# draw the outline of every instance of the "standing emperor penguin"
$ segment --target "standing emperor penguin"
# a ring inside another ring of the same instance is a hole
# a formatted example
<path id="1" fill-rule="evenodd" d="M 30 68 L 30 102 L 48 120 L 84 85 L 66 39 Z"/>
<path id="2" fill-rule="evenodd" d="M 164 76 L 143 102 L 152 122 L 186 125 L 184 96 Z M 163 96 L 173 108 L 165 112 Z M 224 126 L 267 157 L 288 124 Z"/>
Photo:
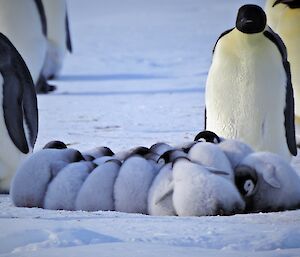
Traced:
<path id="1" fill-rule="evenodd" d="M 10 182 L 23 158 L 32 151 L 34 145 L 37 137 L 38 127 L 38 116 L 37 101 L 33 82 L 29 71 L 23 59 L 16 49 L 6 36 L 0 33 L 0 192 L 8 192 L 10 187 Z"/>
<path id="2" fill-rule="evenodd" d="M 220 136 L 227 138 L 238 139 L 248 144 L 256 151 L 267 151 L 277 153 L 287 160 L 291 160 L 291 155 L 297 155 L 295 136 L 293 87 L 291 81 L 290 68 L 285 47 L 279 36 L 266 25 L 266 15 L 260 6 L 253 5 L 244 5 L 239 9 L 235 27 L 223 33 L 219 38 L 215 46 L 213 57 L 206 84 L 206 129 L 213 131 Z"/>
<path id="3" fill-rule="evenodd" d="M 42 0 L 45 12 L 47 24 L 47 38 L 48 42 L 47 53 L 45 63 L 43 69 L 43 75 L 47 78 L 51 78 L 56 77 L 59 73 L 63 65 L 63 61 L 67 51 L 72 52 L 72 48 L 68 17 L 66 0 Z"/>
<path id="4" fill-rule="evenodd" d="M 0 32 L 7 36 L 22 56 L 31 74 L 34 83 L 36 87 L 36 91 L 40 93 L 46 93 L 55 89 L 55 87 L 47 84 L 45 77 L 42 74 L 43 65 L 45 61 L 47 48 L 47 27 L 44 9 L 41 0 L 0 0 Z"/>
<path id="5" fill-rule="evenodd" d="M 265 8 L 268 20 L 268 24 L 275 32 L 279 34 L 285 44 L 287 48 L 288 56 L 288 61 L 290 62 L 291 66 L 292 82 L 294 91 L 295 101 L 295 120 L 297 139 L 297 143 L 300 144 L 300 0 L 268 0 Z"/>

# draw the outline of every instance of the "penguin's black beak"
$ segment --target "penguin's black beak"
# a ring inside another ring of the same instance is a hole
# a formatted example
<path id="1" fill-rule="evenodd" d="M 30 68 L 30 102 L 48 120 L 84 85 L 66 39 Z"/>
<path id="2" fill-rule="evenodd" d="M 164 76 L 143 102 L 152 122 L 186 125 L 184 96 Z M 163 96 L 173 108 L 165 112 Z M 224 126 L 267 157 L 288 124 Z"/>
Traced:
<path id="1" fill-rule="evenodd" d="M 276 0 L 273 5 L 272 7 L 274 7 L 279 4 L 281 3 L 284 4 L 288 4 L 294 2 L 294 0 Z"/>

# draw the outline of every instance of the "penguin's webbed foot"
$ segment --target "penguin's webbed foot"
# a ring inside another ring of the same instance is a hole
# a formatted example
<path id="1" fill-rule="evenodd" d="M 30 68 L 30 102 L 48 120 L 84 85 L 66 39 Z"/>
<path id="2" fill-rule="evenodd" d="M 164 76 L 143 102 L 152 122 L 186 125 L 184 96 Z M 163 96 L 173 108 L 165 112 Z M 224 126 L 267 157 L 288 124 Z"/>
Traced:
<path id="1" fill-rule="evenodd" d="M 45 94 L 55 91 L 57 87 L 53 85 L 48 84 L 47 80 L 42 76 L 41 76 L 38 81 L 35 88 L 36 89 L 36 93 L 39 94 Z"/>

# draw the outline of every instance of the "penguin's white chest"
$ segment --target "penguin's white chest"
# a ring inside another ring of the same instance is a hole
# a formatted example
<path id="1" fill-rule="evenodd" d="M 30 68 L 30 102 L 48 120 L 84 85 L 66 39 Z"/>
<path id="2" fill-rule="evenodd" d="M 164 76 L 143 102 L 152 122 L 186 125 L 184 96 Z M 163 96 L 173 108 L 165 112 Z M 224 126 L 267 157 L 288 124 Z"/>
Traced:
<path id="1" fill-rule="evenodd" d="M 9 136 L 7 128 L 5 122 L 3 108 L 3 85 L 4 81 L 2 76 L 0 73 L 0 190 L 8 190 L 10 185 L 11 178 L 15 173 L 15 171 L 22 160 L 25 156 L 14 144 Z"/>
<path id="2" fill-rule="evenodd" d="M 225 36 L 218 42 L 214 55 L 212 64 L 207 78 L 206 91 L 207 129 L 227 138 L 234 138 L 239 139 L 251 145 L 254 149 L 259 150 L 270 151 L 289 156 L 289 152 L 285 136 L 284 117 L 284 113 L 286 89 L 286 76 L 281 56 L 276 46 L 261 34 L 255 35 L 248 35 L 240 33 L 236 29 Z"/>

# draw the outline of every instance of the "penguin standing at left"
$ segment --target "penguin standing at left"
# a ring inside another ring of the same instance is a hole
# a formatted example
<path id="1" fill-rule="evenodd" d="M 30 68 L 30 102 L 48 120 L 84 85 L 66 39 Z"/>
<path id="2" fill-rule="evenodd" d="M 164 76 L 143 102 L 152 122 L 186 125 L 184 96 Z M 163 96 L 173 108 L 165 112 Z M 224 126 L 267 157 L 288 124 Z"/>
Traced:
<path id="1" fill-rule="evenodd" d="M 213 58 L 206 84 L 206 95 L 205 99 L 206 109 L 206 129 L 213 131 L 221 137 L 241 140 L 248 144 L 256 151 L 270 151 L 278 154 L 290 162 L 292 156 L 297 154 L 295 135 L 293 90 L 291 80 L 290 67 L 287 57 L 286 49 L 280 37 L 271 30 L 267 25 L 266 13 L 258 5 L 244 5 L 239 9 L 235 27 L 223 33 L 218 39 L 213 52 Z"/>
<path id="2" fill-rule="evenodd" d="M 42 73 L 42 69 L 45 61 L 47 49 L 47 26 L 44 8 L 41 0 L 0 0 L 0 32 L 4 34 L 12 43 L 21 55 L 25 62 L 29 70 L 38 93 L 46 93 L 55 90 L 55 86 L 49 85 Z"/>
<path id="3" fill-rule="evenodd" d="M 36 94 L 33 82 L 29 71 L 22 57 L 7 37 L 0 33 L 0 133 L 0 192 L 8 192 L 10 187 L 11 180 L 14 175 L 16 170 L 25 156 L 31 153 L 37 137 L 38 129 L 38 114 Z"/>
<path id="4" fill-rule="evenodd" d="M 42 73 L 45 78 L 53 78 L 58 76 L 62 68 L 64 59 L 67 52 L 72 53 L 72 43 L 71 39 L 69 22 L 67 9 L 67 5 L 66 0 L 42 0 L 43 6 L 45 11 L 45 15 L 47 26 L 47 52 L 45 61 Z"/>
<path id="5" fill-rule="evenodd" d="M 292 82 L 294 91 L 295 101 L 295 121 L 297 140 L 297 144 L 300 145 L 300 0 L 268 0 L 265 8 L 268 20 L 268 24 L 275 32 L 279 34 L 287 48 L 288 58 L 289 63 L 290 62 L 291 66 Z"/>

